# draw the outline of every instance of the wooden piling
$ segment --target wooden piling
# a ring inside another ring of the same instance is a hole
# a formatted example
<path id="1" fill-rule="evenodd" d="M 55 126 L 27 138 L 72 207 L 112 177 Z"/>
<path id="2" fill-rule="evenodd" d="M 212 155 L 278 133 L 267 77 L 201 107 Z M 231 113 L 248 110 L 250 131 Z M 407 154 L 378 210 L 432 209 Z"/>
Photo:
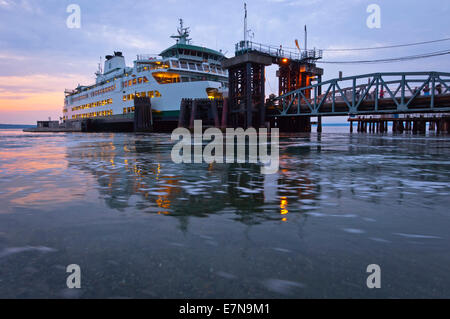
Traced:
<path id="1" fill-rule="evenodd" d="M 225 98 L 223 101 L 222 114 L 221 127 L 224 131 L 227 127 L 228 109 L 228 98 Z"/>
<path id="2" fill-rule="evenodd" d="M 146 97 L 134 98 L 135 111 L 134 114 L 134 132 L 151 132 L 153 128 L 153 122 L 152 113 L 151 102 L 150 98 Z"/>
<path id="3" fill-rule="evenodd" d="M 185 99 L 183 99 L 181 103 L 180 110 L 179 120 L 178 127 L 184 128 L 188 126 L 186 122 L 187 106 L 187 100 Z"/>
<path id="4" fill-rule="evenodd" d="M 197 102 L 194 98 L 194 100 L 192 100 L 191 115 L 190 122 L 190 126 L 189 124 L 190 129 L 193 129 L 194 127 L 195 122 L 196 118 L 197 106 Z"/>
<path id="5" fill-rule="evenodd" d="M 217 101 L 215 98 L 212 102 L 211 100 L 211 108 L 212 116 L 214 121 L 215 127 L 220 127 L 220 123 L 219 118 L 217 106 Z"/>
<path id="6" fill-rule="evenodd" d="M 318 116 L 318 120 L 317 131 L 318 133 L 322 133 L 322 116 Z"/>
<path id="7" fill-rule="evenodd" d="M 400 133 L 404 133 L 405 130 L 404 123 L 403 121 L 400 121 L 398 126 L 399 132 Z"/>

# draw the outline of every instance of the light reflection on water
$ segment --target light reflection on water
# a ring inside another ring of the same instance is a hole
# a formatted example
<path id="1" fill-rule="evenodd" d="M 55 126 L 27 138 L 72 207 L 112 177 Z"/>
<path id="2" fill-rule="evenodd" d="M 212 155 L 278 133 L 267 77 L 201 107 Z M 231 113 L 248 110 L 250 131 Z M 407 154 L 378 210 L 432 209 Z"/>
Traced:
<path id="1" fill-rule="evenodd" d="M 174 164 L 169 157 L 172 145 L 168 135 L 100 134 L 81 134 L 31 135 L 12 130 L 0 131 L 0 251 L 0 297 L 240 297 L 450 297 L 449 280 L 446 269 L 449 262 L 450 144 L 446 136 L 351 135 L 338 130 L 323 134 L 282 136 L 280 151 L 280 171 L 274 175 L 260 175 L 260 166 L 252 164 Z M 78 263 L 88 272 L 86 288 L 73 296 L 64 289 L 65 279 L 64 265 Z M 390 285 L 382 291 L 369 291 L 365 286 L 366 266 L 375 263 L 380 264 Z"/>

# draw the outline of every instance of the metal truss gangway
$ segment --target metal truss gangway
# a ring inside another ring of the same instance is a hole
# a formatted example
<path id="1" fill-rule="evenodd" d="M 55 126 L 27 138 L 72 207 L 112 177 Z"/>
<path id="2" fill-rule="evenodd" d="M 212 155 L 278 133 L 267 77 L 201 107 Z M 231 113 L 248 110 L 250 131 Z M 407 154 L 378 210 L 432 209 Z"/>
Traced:
<path id="1" fill-rule="evenodd" d="M 294 90 L 273 99 L 270 113 L 271 117 L 332 116 L 347 115 L 351 116 L 362 115 L 402 114 L 417 113 L 435 113 L 450 112 L 450 73 L 440 72 L 402 72 L 392 73 L 375 73 L 335 79 L 330 80 Z"/>

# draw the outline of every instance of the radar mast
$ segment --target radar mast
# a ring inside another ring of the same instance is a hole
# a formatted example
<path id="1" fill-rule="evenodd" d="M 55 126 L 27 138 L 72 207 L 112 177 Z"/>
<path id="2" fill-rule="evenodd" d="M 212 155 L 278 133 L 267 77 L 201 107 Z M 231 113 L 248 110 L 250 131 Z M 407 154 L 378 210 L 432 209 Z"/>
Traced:
<path id="1" fill-rule="evenodd" d="M 178 29 L 177 27 L 178 35 L 174 35 L 170 37 L 176 39 L 178 45 L 179 44 L 190 44 L 191 39 L 189 37 L 190 32 L 190 28 L 186 27 L 184 27 L 184 24 L 183 19 L 180 19 L 180 26 Z"/>

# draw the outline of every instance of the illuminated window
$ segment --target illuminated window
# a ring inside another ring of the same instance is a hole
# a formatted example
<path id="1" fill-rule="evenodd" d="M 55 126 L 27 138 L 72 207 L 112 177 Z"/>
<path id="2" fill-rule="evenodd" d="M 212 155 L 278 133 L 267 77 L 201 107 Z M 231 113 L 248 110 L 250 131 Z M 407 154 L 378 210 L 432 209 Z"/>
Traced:
<path id="1" fill-rule="evenodd" d="M 126 101 L 127 100 L 127 96 L 125 94 L 123 97 L 123 101 Z"/>
<path id="2" fill-rule="evenodd" d="M 159 91 L 155 91 L 155 97 L 161 97 L 161 95 Z"/>
<path id="3" fill-rule="evenodd" d="M 138 83 L 141 84 L 142 84 L 142 77 L 139 77 L 138 79 Z"/>
<path id="4" fill-rule="evenodd" d="M 133 82 L 132 84 L 132 80 L 129 80 L 128 82 L 128 86 L 132 86 Z"/>
<path id="5" fill-rule="evenodd" d="M 127 108 L 125 108 L 127 107 L 123 108 L 123 114 L 127 114 Z"/>
<path id="6" fill-rule="evenodd" d="M 153 98 L 154 96 L 154 92 L 153 91 L 149 91 L 148 93 L 148 97 Z"/>
<path id="7" fill-rule="evenodd" d="M 133 79 L 133 85 L 136 85 L 137 83 L 137 79 L 135 79 L 137 78 Z"/>
<path id="8" fill-rule="evenodd" d="M 179 74 L 175 73 L 165 72 L 156 72 L 152 74 L 156 81 L 160 84 L 167 84 L 176 83 L 180 82 L 180 78 Z"/>
<path id="9" fill-rule="evenodd" d="M 143 77 L 143 82 L 145 83 L 149 82 L 148 81 L 147 77 Z"/>

